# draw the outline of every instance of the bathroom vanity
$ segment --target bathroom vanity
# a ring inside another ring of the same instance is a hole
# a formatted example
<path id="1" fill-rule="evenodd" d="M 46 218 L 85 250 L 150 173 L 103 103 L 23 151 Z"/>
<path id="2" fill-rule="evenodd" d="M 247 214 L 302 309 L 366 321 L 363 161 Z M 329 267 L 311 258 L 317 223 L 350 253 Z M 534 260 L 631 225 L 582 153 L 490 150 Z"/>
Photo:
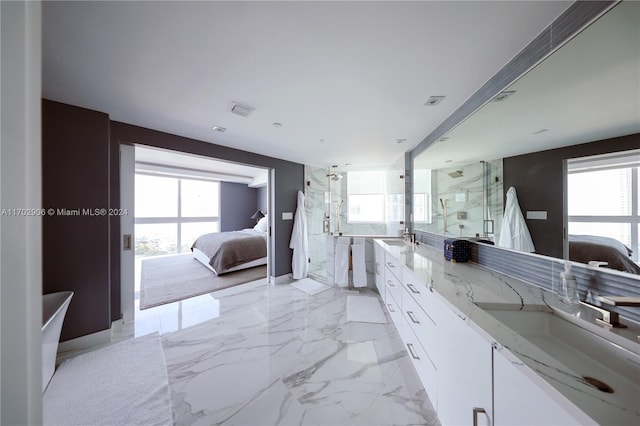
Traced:
<path id="1" fill-rule="evenodd" d="M 587 308 L 562 304 L 554 293 L 471 263 L 452 263 L 445 261 L 441 250 L 390 239 L 376 239 L 375 244 L 375 283 L 386 308 L 400 335 L 442 424 L 514 425 L 523 424 L 550 425 L 571 424 L 640 425 L 640 345 L 638 341 L 639 325 L 623 318 L 626 329 L 609 328 L 596 322 L 597 313 Z"/>

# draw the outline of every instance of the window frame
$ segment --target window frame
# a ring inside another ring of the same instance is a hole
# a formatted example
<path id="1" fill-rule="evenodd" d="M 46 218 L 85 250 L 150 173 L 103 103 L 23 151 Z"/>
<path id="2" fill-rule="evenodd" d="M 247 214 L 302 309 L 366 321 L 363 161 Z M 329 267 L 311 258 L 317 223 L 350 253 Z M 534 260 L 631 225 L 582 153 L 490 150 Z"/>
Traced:
<path id="1" fill-rule="evenodd" d="M 636 262 L 639 261 L 640 241 L 640 218 L 639 214 L 640 210 L 640 183 L 639 181 L 640 177 L 639 166 L 636 164 L 626 164 L 623 163 L 619 165 L 613 165 L 609 167 L 600 167 L 599 170 L 620 169 L 631 169 L 631 187 L 629 187 L 631 200 L 631 215 L 571 215 L 567 214 L 567 234 L 572 223 L 593 223 L 628 224 L 630 228 L 630 247 L 632 251 L 631 259 Z M 570 174 L 579 173 L 582 171 L 570 171 L 567 164 L 567 201 L 569 192 L 568 183 L 568 178 Z M 635 150 L 628 153 L 629 157 L 637 155 L 639 151 Z M 617 153 L 616 157 L 624 157 Z M 567 203 L 567 212 L 569 208 Z M 606 154 L 602 156 L 606 158 Z"/>
<path id="2" fill-rule="evenodd" d="M 176 248 L 176 254 L 184 253 L 181 251 L 182 243 L 182 224 L 189 223 L 194 223 L 213 222 L 218 224 L 218 233 L 220 228 L 221 192 L 221 182 L 218 180 L 184 176 L 173 176 L 162 174 L 143 172 L 145 171 L 135 171 L 135 175 L 142 175 L 167 178 L 176 180 L 178 184 L 177 199 L 177 216 L 153 217 L 134 217 L 134 243 L 135 241 L 135 225 L 156 224 L 176 224 L 177 231 Z M 182 217 L 182 180 L 203 181 L 209 182 L 218 186 L 217 197 L 217 205 L 218 211 L 216 216 Z"/>

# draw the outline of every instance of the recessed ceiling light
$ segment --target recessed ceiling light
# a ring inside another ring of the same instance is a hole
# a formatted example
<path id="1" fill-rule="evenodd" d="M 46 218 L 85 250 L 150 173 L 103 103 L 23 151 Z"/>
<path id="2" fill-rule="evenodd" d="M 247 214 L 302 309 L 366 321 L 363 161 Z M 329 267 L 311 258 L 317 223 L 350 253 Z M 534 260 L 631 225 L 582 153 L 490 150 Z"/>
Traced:
<path id="1" fill-rule="evenodd" d="M 213 127 L 212 125 L 212 130 L 218 132 L 222 133 L 226 131 L 227 129 L 225 127 L 214 125 Z"/>
<path id="2" fill-rule="evenodd" d="M 542 133 L 546 132 L 550 129 L 542 128 L 544 129 L 541 129 L 531 134 L 535 135 L 538 135 Z"/>
<path id="3" fill-rule="evenodd" d="M 246 117 L 251 114 L 254 110 L 254 108 L 242 105 L 237 103 L 233 103 L 230 109 L 231 112 L 237 115 L 239 115 L 243 117 Z"/>
<path id="4" fill-rule="evenodd" d="M 278 128 L 283 126 L 282 125 L 282 124 L 278 122 L 274 122 L 273 125 L 273 126 Z"/>
<path id="5" fill-rule="evenodd" d="M 504 91 L 495 96 L 493 100 L 493 101 L 497 102 L 502 101 L 506 99 L 516 93 L 516 91 Z"/>
<path id="6" fill-rule="evenodd" d="M 446 96 L 432 96 L 425 102 L 424 106 L 434 106 L 439 104 L 445 97 Z"/>
<path id="7" fill-rule="evenodd" d="M 402 138 L 400 139 L 396 139 L 396 143 L 401 144 L 406 142 L 407 140 L 406 138 Z"/>

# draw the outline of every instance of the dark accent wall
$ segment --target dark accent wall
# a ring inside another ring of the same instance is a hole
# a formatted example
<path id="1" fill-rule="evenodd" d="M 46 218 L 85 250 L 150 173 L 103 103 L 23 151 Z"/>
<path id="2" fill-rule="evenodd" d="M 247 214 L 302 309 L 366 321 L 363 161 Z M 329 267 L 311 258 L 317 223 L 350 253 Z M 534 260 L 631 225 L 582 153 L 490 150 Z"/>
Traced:
<path id="1" fill-rule="evenodd" d="M 110 121 L 108 114 L 43 99 L 42 122 L 42 145 L 43 207 L 58 209 L 118 209 L 120 204 L 120 179 L 119 150 L 120 144 L 141 144 L 274 169 L 271 201 L 274 213 L 273 236 L 270 253 L 270 275 L 275 277 L 291 273 L 291 250 L 288 246 L 294 221 L 281 221 L 282 212 L 295 211 L 298 190 L 303 190 L 304 176 L 303 165 L 118 122 Z M 118 216 L 81 215 L 56 215 L 43 217 L 43 293 L 71 290 L 76 293 L 68 310 L 61 340 L 66 340 L 109 329 L 113 320 L 121 318 L 120 295 L 120 222 Z M 262 199 L 254 189 L 249 202 L 252 206 L 251 216 Z M 251 219 L 246 227 L 254 226 Z M 266 201 L 266 187 L 263 195 Z"/>
<path id="2" fill-rule="evenodd" d="M 70 290 L 75 293 L 68 310 L 61 337 L 62 341 L 108 329 L 111 323 L 110 294 L 110 262 L 109 215 L 91 215 L 82 210 L 109 209 L 109 118 L 107 114 L 46 100 L 42 101 L 42 206 L 47 209 L 54 209 L 56 213 L 43 216 L 43 294 Z M 66 216 L 61 209 L 68 209 Z"/>
<path id="3" fill-rule="evenodd" d="M 527 210 L 540 211 L 547 211 L 547 220 L 527 220 L 527 224 L 536 248 L 536 253 L 559 258 L 563 258 L 564 218 L 564 160 L 568 159 L 640 148 L 640 133 L 626 136 L 516 156 L 503 159 L 505 195 L 509 187 L 515 186 L 520 207 L 525 215 Z"/>
<path id="4" fill-rule="evenodd" d="M 220 187 L 220 231 L 223 232 L 239 230 L 255 226 L 256 220 L 250 218 L 258 208 L 257 189 L 248 187 L 246 184 L 226 182 L 221 182 Z"/>
<path id="5" fill-rule="evenodd" d="M 292 250 L 288 247 L 293 226 L 293 220 L 282 220 L 282 212 L 295 212 L 297 201 L 297 190 L 303 190 L 304 178 L 304 165 L 209 143 L 115 121 L 111 121 L 111 139 L 113 144 L 139 144 L 200 155 L 245 164 L 274 169 L 274 178 L 271 183 L 272 187 L 272 197 L 270 201 L 273 207 L 269 212 L 273 214 L 273 227 L 271 234 L 273 238 L 272 249 L 269 253 L 271 266 L 270 275 L 274 277 L 285 275 L 291 272 L 291 264 Z M 112 179 L 119 179 L 119 164 L 112 163 Z M 120 231 L 118 223 L 117 228 L 112 230 L 112 242 L 118 241 Z M 111 193 L 111 199 L 119 201 L 119 191 Z M 114 187 L 119 187 L 119 182 Z"/>

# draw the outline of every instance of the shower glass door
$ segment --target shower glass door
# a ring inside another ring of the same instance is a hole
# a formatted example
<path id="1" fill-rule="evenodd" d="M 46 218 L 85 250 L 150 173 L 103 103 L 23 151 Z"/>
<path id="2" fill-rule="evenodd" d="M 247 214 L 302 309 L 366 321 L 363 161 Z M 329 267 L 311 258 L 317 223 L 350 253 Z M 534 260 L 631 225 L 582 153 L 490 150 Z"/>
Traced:
<path id="1" fill-rule="evenodd" d="M 329 185 L 327 175 L 327 169 L 305 166 L 305 208 L 308 232 L 309 259 L 309 275 L 321 281 L 326 281 L 326 238 L 328 234 L 329 219 L 328 218 L 330 197 L 329 190 Z"/>

